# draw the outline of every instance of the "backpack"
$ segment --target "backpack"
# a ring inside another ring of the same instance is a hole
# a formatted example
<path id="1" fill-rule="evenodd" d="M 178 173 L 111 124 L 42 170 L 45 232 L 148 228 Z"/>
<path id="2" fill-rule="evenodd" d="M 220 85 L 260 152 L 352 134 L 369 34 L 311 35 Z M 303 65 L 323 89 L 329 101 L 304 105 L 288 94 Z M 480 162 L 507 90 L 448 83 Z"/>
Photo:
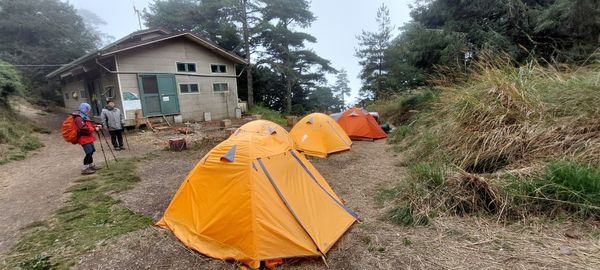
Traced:
<path id="1" fill-rule="evenodd" d="M 73 115 L 69 115 L 64 121 L 61 129 L 64 140 L 73 144 L 77 144 L 79 136 L 78 135 L 78 128 L 75 122 L 75 116 Z"/>

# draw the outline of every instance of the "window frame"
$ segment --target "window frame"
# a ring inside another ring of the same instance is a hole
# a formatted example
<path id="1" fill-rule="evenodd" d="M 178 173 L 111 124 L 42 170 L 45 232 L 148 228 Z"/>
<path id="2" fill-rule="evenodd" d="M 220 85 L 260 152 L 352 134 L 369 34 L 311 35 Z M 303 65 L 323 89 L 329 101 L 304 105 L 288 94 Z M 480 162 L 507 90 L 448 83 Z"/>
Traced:
<path id="1" fill-rule="evenodd" d="M 179 73 L 197 73 L 197 66 L 198 66 L 196 62 L 184 62 L 179 61 L 175 62 L 176 67 L 176 71 Z M 179 65 L 182 64 L 185 66 L 185 70 L 183 71 L 179 70 Z M 190 71 L 189 66 L 192 65 L 194 66 L 194 71 Z"/>
<path id="2" fill-rule="evenodd" d="M 225 93 L 229 92 L 229 87 L 230 87 L 228 82 L 213 82 L 212 85 L 213 86 L 212 89 L 214 93 Z M 223 85 L 223 84 L 227 85 L 227 90 L 225 91 L 215 91 L 215 85 Z"/>
<path id="3" fill-rule="evenodd" d="M 178 83 L 178 88 L 179 94 L 196 94 L 200 93 L 200 87 L 198 83 Z M 186 84 L 188 92 L 182 92 L 181 90 L 181 86 Z M 197 91 L 191 91 L 191 85 L 196 85 L 197 87 Z"/>
<path id="4" fill-rule="evenodd" d="M 228 69 L 226 64 L 212 63 L 210 65 L 210 70 L 212 74 L 227 74 L 227 69 Z M 218 70 L 219 65 L 224 67 L 224 71 L 222 72 L 218 72 L 220 71 L 215 72 L 212 70 L 213 66 L 216 66 Z"/>
<path id="5" fill-rule="evenodd" d="M 103 92 L 101 95 L 105 97 L 105 98 L 116 99 L 116 93 L 114 85 L 108 85 L 103 87 Z M 108 95 L 109 94 L 111 95 Z"/>

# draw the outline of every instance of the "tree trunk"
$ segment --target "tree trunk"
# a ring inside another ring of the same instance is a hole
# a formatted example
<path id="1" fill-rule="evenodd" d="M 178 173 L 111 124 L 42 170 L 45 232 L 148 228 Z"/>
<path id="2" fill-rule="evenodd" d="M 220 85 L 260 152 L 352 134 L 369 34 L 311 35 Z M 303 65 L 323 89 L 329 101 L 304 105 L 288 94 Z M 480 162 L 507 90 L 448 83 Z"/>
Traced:
<path id="1" fill-rule="evenodd" d="M 291 113 L 292 105 L 292 79 L 288 74 L 286 77 L 286 107 L 285 109 L 286 113 L 290 114 Z"/>
<path id="2" fill-rule="evenodd" d="M 248 20 L 247 15 L 247 0 L 242 0 L 243 6 L 243 10 L 242 12 L 243 18 L 242 22 L 243 26 L 243 31 L 244 47 L 246 55 L 247 66 L 246 70 L 247 78 L 247 103 L 248 109 L 252 108 L 254 104 L 253 101 L 253 82 L 252 71 L 251 56 L 249 40 Z"/>

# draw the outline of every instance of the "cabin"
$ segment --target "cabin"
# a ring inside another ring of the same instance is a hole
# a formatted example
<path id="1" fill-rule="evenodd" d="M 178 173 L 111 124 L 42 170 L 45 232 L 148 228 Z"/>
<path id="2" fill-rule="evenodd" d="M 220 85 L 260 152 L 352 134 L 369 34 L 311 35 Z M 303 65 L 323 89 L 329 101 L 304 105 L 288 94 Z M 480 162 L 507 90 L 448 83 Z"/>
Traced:
<path id="1" fill-rule="evenodd" d="M 46 76 L 47 79 L 60 81 L 62 95 L 66 110 L 76 110 L 82 101 L 91 104 L 93 115 L 98 117 L 108 98 L 114 100 L 117 107 L 123 109 L 126 126 L 134 125 L 139 118 L 167 117 L 189 121 L 216 120 L 235 117 L 238 106 L 236 65 L 246 64 L 245 60 L 233 53 L 223 49 L 208 40 L 191 33 L 170 33 L 161 29 L 151 29 L 132 33 L 96 51 L 87 54 L 57 69 Z"/>

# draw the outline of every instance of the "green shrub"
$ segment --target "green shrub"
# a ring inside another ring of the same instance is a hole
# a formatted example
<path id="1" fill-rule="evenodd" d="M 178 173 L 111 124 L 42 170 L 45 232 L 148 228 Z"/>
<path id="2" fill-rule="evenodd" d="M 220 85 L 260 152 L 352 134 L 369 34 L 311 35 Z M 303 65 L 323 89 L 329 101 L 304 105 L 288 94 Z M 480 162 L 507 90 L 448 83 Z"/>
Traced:
<path id="1" fill-rule="evenodd" d="M 22 95 L 23 91 L 23 87 L 20 76 L 17 70 L 6 62 L 0 59 L 0 106 L 8 106 L 8 97 L 15 95 Z"/>
<path id="2" fill-rule="evenodd" d="M 260 114 L 262 117 L 262 119 L 268 120 L 283 126 L 287 126 L 287 121 L 283 116 L 282 114 L 276 111 L 260 105 L 255 105 L 250 109 L 249 113 L 252 114 Z"/>

